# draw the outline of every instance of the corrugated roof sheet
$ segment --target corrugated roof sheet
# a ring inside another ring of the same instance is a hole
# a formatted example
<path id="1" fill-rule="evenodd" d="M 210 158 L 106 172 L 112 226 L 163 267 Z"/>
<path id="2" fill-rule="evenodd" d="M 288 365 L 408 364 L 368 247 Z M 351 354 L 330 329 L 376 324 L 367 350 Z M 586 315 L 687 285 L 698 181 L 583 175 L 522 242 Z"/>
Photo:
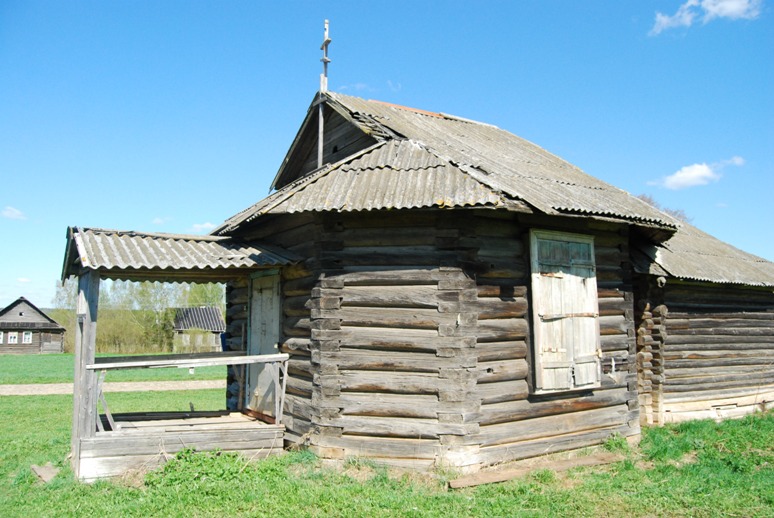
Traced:
<path id="1" fill-rule="evenodd" d="M 103 276 L 110 278 L 127 278 L 128 273 L 154 272 L 165 273 L 168 277 L 181 276 L 192 273 L 265 268 L 289 264 L 296 260 L 295 256 L 288 252 L 251 243 L 247 245 L 225 237 L 168 234 L 72 227 L 68 231 L 68 242 L 62 278 L 78 274 L 82 267 L 100 271 Z"/>
<path id="2" fill-rule="evenodd" d="M 230 228 L 245 220 L 250 220 L 262 214 L 292 213 L 306 211 L 349 211 L 402 208 L 481 206 L 500 206 L 504 202 L 499 195 L 445 160 L 439 158 L 416 142 L 405 140 L 397 140 L 379 143 L 363 152 L 303 178 L 272 195 L 227 222 Z"/>
<path id="3" fill-rule="evenodd" d="M 662 244 L 645 247 L 640 246 L 639 250 L 645 257 L 641 260 L 635 260 L 635 267 L 638 272 L 661 276 L 666 274 L 679 279 L 756 286 L 774 286 L 774 263 L 736 248 L 686 223 L 682 223 L 678 232 Z"/>
<path id="4" fill-rule="evenodd" d="M 226 328 L 220 309 L 210 306 L 197 307 L 175 308 L 174 331 L 183 331 L 197 329 L 220 333 L 225 332 Z"/>
<path id="5" fill-rule="evenodd" d="M 364 120 L 372 120 L 411 140 L 415 141 L 493 190 L 521 200 L 548 214 L 583 214 L 619 218 L 673 229 L 673 223 L 658 210 L 624 191 L 595 178 L 538 146 L 497 127 L 447 115 L 421 111 L 374 101 L 370 101 L 335 93 L 328 93 L 329 97 L 354 115 L 368 115 Z"/>

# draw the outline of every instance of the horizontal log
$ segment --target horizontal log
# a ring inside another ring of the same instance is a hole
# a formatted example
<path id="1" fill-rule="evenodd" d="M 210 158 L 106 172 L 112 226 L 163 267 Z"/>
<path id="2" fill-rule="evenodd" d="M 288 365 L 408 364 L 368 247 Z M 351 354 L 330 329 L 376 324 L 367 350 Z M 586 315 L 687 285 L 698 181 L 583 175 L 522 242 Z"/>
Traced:
<path id="1" fill-rule="evenodd" d="M 727 389 L 744 389 L 771 384 L 773 380 L 769 378 L 758 380 L 749 378 L 731 381 L 703 383 L 697 383 L 685 385 L 671 384 L 667 383 L 663 384 L 663 393 L 681 393 L 692 392 L 698 394 L 704 391 L 717 391 Z"/>
<path id="2" fill-rule="evenodd" d="M 477 385 L 474 391 L 473 397 L 481 400 L 482 404 L 490 404 L 508 401 L 518 400 L 527 398 L 529 394 L 529 388 L 526 380 L 518 380 L 514 381 L 510 381 Z"/>
<path id="3" fill-rule="evenodd" d="M 707 343 L 674 343 L 671 336 L 664 349 L 671 352 L 686 351 L 714 351 L 723 352 L 731 350 L 737 351 L 744 350 L 769 350 L 774 348 L 774 344 L 761 343 L 757 341 L 749 341 L 741 342 L 737 337 L 733 341 L 725 340 L 720 340 Z"/>
<path id="4" fill-rule="evenodd" d="M 488 405 L 482 405 L 480 410 L 482 426 L 555 415 L 562 415 L 570 413 L 618 405 L 626 405 L 628 401 L 636 399 L 636 393 L 620 389 L 613 390 L 599 390 L 590 395 L 558 396 L 554 399 L 544 400 L 522 400 L 505 402 Z"/>
<path id="5" fill-rule="evenodd" d="M 372 370 L 395 371 L 433 373 L 437 375 L 440 368 L 452 368 L 460 365 L 460 359 L 455 357 L 442 358 L 431 352 L 411 352 L 374 350 L 347 348 L 342 348 L 341 350 L 332 352 L 323 352 L 321 361 L 327 364 L 337 365 L 339 369 L 352 370 Z"/>
<path id="6" fill-rule="evenodd" d="M 438 290 L 436 286 L 430 285 L 421 285 L 419 286 L 381 286 L 377 287 L 367 286 L 348 286 L 341 290 L 342 307 L 353 306 L 396 307 L 419 308 L 437 308 L 438 302 Z"/>
<path id="7" fill-rule="evenodd" d="M 755 366 L 765 370 L 773 370 L 771 358 L 721 358 L 719 359 L 709 359 L 699 360 L 695 359 L 687 360 L 665 360 L 664 367 L 667 371 L 671 368 L 695 368 L 699 373 L 703 367 L 717 367 L 748 366 L 751 371 L 756 370 Z"/>
<path id="8" fill-rule="evenodd" d="M 528 304 L 526 298 L 515 298 L 511 300 L 504 300 L 492 298 L 484 298 L 479 300 L 475 305 L 478 315 L 478 320 L 518 318 L 524 317 L 528 310 Z"/>
<path id="9" fill-rule="evenodd" d="M 320 260 L 325 268 L 348 266 L 436 266 L 447 263 L 452 264 L 458 260 L 457 251 L 447 251 L 439 250 L 434 246 L 415 246 L 411 247 L 377 247 L 367 248 L 363 247 L 353 248 L 348 248 L 338 251 L 326 251 L 321 254 Z"/>
<path id="10" fill-rule="evenodd" d="M 668 361 L 681 360 L 708 360 L 759 359 L 770 363 L 774 363 L 774 348 L 762 349 L 736 349 L 732 347 L 728 349 L 708 351 L 707 350 L 693 351 L 676 351 L 668 349 L 663 352 L 663 358 Z"/>
<path id="11" fill-rule="evenodd" d="M 344 448 L 344 455 L 348 457 L 391 457 L 405 459 L 425 459 L 434 461 L 441 449 L 438 439 L 424 439 L 385 437 L 374 437 L 343 434 L 341 437 L 326 437 L 315 440 L 323 447 Z"/>
<path id="12" fill-rule="evenodd" d="M 769 337 L 774 341 L 774 329 L 766 327 L 727 327 L 723 326 L 719 327 L 694 328 L 686 329 L 675 329 L 670 323 L 668 328 L 671 335 L 682 336 L 696 336 L 711 335 L 734 336 L 744 336 L 748 337 L 755 336 L 762 336 Z"/>
<path id="13" fill-rule="evenodd" d="M 560 436 L 565 434 L 623 425 L 638 417 L 638 412 L 630 412 L 625 406 L 617 405 L 566 414 L 554 415 L 510 423 L 481 426 L 478 438 L 482 446 L 487 446 Z"/>
<path id="14" fill-rule="evenodd" d="M 402 228 L 396 227 L 375 227 L 354 229 L 349 228 L 336 232 L 326 233 L 325 238 L 335 239 L 343 243 L 346 248 L 363 248 L 368 250 L 373 248 L 401 246 L 410 248 L 418 246 L 427 247 L 435 247 L 436 229 L 419 226 L 407 226 Z"/>
<path id="15" fill-rule="evenodd" d="M 706 345 L 719 344 L 729 346 L 732 344 L 743 344 L 747 343 L 756 344 L 756 347 L 764 348 L 769 347 L 774 343 L 774 336 L 749 336 L 739 335 L 732 337 L 720 335 L 689 335 L 671 334 L 668 336 L 667 347 L 679 346 L 686 344 Z"/>
<path id="16" fill-rule="evenodd" d="M 476 369 L 478 383 L 490 383 L 517 380 L 525 380 L 528 374 L 528 365 L 526 359 L 518 359 L 514 360 L 504 360 L 485 362 L 480 362 Z"/>
<path id="17" fill-rule="evenodd" d="M 348 435 L 360 435 L 381 437 L 433 438 L 443 435 L 458 435 L 462 436 L 478 432 L 478 424 L 468 424 L 446 423 L 433 419 L 399 418 L 361 416 L 341 416 L 336 418 L 329 419 L 321 418 L 320 425 L 339 427 Z"/>
<path id="18" fill-rule="evenodd" d="M 729 320 L 737 319 L 741 321 L 748 321 L 753 320 L 774 322 L 774 313 L 770 312 L 735 312 L 713 313 L 703 313 L 699 314 L 693 313 L 681 312 L 670 310 L 669 317 L 669 321 L 693 320 L 698 318 L 702 319 Z"/>
<path id="19" fill-rule="evenodd" d="M 478 298 L 499 298 L 502 300 L 512 300 L 526 297 L 528 291 L 527 287 L 523 285 L 519 285 L 512 280 L 507 280 L 497 283 L 482 283 L 479 280 L 479 285 L 477 286 Z"/>
<path id="20" fill-rule="evenodd" d="M 438 280 L 445 277 L 438 266 L 404 266 L 400 267 L 388 266 L 367 267 L 351 266 L 344 266 L 341 271 L 334 276 L 335 280 L 339 280 L 349 287 L 363 286 L 395 286 L 432 285 L 437 284 Z"/>
<path id="21" fill-rule="evenodd" d="M 573 450 L 603 443 L 607 439 L 615 435 L 629 436 L 639 433 L 639 427 L 627 424 L 619 425 L 557 436 L 547 437 L 529 441 L 523 441 L 511 444 L 505 444 L 486 447 L 482 447 L 479 452 L 478 459 L 482 465 L 489 465 L 529 458 L 569 450 Z"/>
<path id="22" fill-rule="evenodd" d="M 475 343 L 475 339 L 467 337 L 451 337 L 439 336 L 437 331 L 429 330 L 411 329 L 370 328 L 364 327 L 347 327 L 336 333 L 337 339 L 341 341 L 342 346 L 380 350 L 405 351 L 436 351 L 440 348 L 451 348 L 470 347 Z"/>
<path id="23" fill-rule="evenodd" d="M 610 316 L 600 316 L 599 319 L 600 332 L 602 335 L 627 334 L 630 329 L 633 329 L 633 321 L 622 315 L 614 315 Z"/>
<path id="24" fill-rule="evenodd" d="M 339 373 L 340 384 L 342 391 L 391 393 L 406 394 L 437 394 L 441 387 L 447 387 L 454 383 L 449 380 L 439 379 L 438 374 L 373 371 L 343 371 Z"/>
<path id="25" fill-rule="evenodd" d="M 677 390 L 676 387 L 683 386 L 704 386 L 708 384 L 717 384 L 729 382 L 734 383 L 743 383 L 752 386 L 774 382 L 774 371 L 764 366 L 764 370 L 752 371 L 745 373 L 717 374 L 698 374 L 692 377 L 670 377 L 668 369 L 666 372 L 664 387 L 670 390 Z"/>
<path id="26" fill-rule="evenodd" d="M 346 306 L 337 310 L 312 310 L 312 318 L 335 318 L 340 320 L 343 326 L 384 327 L 406 329 L 438 329 L 439 325 L 456 323 L 457 314 L 441 313 L 435 308 L 376 307 L 358 307 Z"/>
<path id="27" fill-rule="evenodd" d="M 496 342 L 485 342 L 477 344 L 476 351 L 479 362 L 484 362 L 502 360 L 507 360 L 525 358 L 527 354 L 527 346 L 526 341 L 520 341 Z"/>
<path id="28" fill-rule="evenodd" d="M 676 318 L 670 315 L 667 321 L 670 329 L 693 329 L 716 328 L 750 328 L 767 329 L 771 332 L 774 332 L 774 319 L 740 318 L 707 318 L 703 316 L 695 318 Z"/>
<path id="29" fill-rule="evenodd" d="M 507 319 L 487 320 L 479 322 L 476 336 L 479 343 L 488 342 L 519 341 L 525 339 L 529 331 L 529 325 L 526 319 L 522 318 L 516 318 L 514 319 Z"/>

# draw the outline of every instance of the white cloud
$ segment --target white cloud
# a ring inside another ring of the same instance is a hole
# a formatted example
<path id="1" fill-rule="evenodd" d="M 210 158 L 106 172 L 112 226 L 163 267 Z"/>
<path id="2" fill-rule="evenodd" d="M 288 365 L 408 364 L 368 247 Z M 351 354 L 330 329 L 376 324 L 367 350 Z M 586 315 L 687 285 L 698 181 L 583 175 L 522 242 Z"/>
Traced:
<path id="1" fill-rule="evenodd" d="M 24 284 L 32 282 L 31 279 L 23 277 L 21 277 L 16 279 L 18 283 Z"/>
<path id="2" fill-rule="evenodd" d="M 670 16 L 660 12 L 656 13 L 654 25 L 649 34 L 654 36 L 659 34 L 665 30 L 680 27 L 689 27 L 699 19 L 705 24 L 714 19 L 721 18 L 727 18 L 732 20 L 741 19 L 756 19 L 760 14 L 763 0 L 688 0 L 679 6 L 675 14 Z"/>
<path id="3" fill-rule="evenodd" d="M 215 228 L 216 226 L 215 224 L 209 222 L 198 224 L 193 224 L 191 229 L 195 232 L 206 232 L 211 230 Z"/>
<path id="4" fill-rule="evenodd" d="M 162 225 L 169 221 L 170 221 L 171 218 L 167 217 L 156 217 L 150 222 L 154 225 Z"/>
<path id="5" fill-rule="evenodd" d="M 744 164 L 744 158 L 735 156 L 730 159 L 711 164 L 703 163 L 698 163 L 685 166 L 680 169 L 676 172 L 657 181 L 647 183 L 650 185 L 657 185 L 672 190 L 677 190 L 704 185 L 719 181 L 722 176 L 720 171 L 728 165 L 741 166 Z"/>
<path id="6" fill-rule="evenodd" d="M 1 213 L 3 217 L 10 219 L 21 220 L 25 220 L 26 216 L 20 210 L 10 206 L 6 206 Z"/>
<path id="7" fill-rule="evenodd" d="M 387 83 L 389 88 L 392 92 L 399 92 L 402 88 L 402 84 L 399 82 L 394 82 L 388 79 Z"/>

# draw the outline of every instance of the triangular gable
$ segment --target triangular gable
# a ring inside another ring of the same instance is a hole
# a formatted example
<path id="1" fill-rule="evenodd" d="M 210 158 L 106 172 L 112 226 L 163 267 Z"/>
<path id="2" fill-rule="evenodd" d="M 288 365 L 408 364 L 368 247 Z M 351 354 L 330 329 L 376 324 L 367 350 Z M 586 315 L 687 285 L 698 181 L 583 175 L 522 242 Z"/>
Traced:
<path id="1" fill-rule="evenodd" d="M 3 325 L 16 324 L 26 324 L 31 323 L 36 324 L 36 327 L 44 327 L 49 328 L 64 329 L 62 326 L 38 308 L 31 302 L 24 297 L 20 297 L 0 311 L 0 329 Z M 33 313 L 32 317 L 26 314 L 30 309 Z M 17 314 L 21 309 L 25 316 Z"/>

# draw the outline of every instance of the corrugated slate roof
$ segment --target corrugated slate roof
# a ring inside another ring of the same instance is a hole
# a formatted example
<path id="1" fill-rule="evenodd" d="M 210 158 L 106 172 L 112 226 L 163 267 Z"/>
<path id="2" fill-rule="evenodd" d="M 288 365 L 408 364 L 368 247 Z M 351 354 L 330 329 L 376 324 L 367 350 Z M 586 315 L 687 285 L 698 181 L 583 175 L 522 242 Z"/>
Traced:
<path id="1" fill-rule="evenodd" d="M 736 248 L 686 223 L 682 223 L 678 232 L 662 244 L 638 248 L 643 256 L 634 262 L 637 272 L 661 276 L 666 275 L 680 279 L 754 286 L 774 286 L 774 263 Z"/>
<path id="2" fill-rule="evenodd" d="M 214 332 L 221 333 L 225 332 L 226 328 L 220 309 L 211 306 L 175 308 L 174 331 L 183 331 L 197 329 Z"/>
<path id="3" fill-rule="evenodd" d="M 418 143 L 408 140 L 397 140 L 378 143 L 363 152 L 304 177 L 280 190 L 226 222 L 227 228 L 233 228 L 243 221 L 249 221 L 262 214 L 276 214 L 309 211 L 352 211 L 380 209 L 479 206 L 505 206 L 502 197 L 447 161 L 439 158 Z"/>
<path id="4" fill-rule="evenodd" d="M 193 274 L 220 274 L 242 270 L 258 269 L 290 264 L 298 259 L 289 252 L 252 243 L 248 245 L 225 237 L 152 233 L 89 228 L 69 227 L 68 232 L 68 242 L 62 278 L 78 274 L 82 268 L 98 270 L 106 278 L 127 279 L 152 273 L 157 280 L 181 278 Z"/>
<path id="5" fill-rule="evenodd" d="M 439 157 L 447 160 L 473 178 L 497 192 L 523 201 L 547 214 L 583 214 L 618 218 L 661 227 L 673 228 L 672 222 L 656 209 L 624 191 L 591 176 L 569 163 L 530 142 L 497 127 L 444 114 L 421 111 L 374 101 L 370 101 L 335 93 L 328 93 L 329 97 L 357 117 L 361 124 L 375 123 L 386 126 L 394 132 L 420 143 Z"/>
<path id="6" fill-rule="evenodd" d="M 658 210 L 625 192 L 586 174 L 576 167 L 535 145 L 497 127 L 442 114 L 423 111 L 327 92 L 326 101 L 377 140 L 378 144 L 284 186 L 272 195 L 227 221 L 212 234 L 223 234 L 262 214 L 308 211 L 346 211 L 435 207 L 490 206 L 530 212 L 532 206 L 547 214 L 570 214 L 622 219 L 639 225 L 674 230 L 673 222 Z"/>

